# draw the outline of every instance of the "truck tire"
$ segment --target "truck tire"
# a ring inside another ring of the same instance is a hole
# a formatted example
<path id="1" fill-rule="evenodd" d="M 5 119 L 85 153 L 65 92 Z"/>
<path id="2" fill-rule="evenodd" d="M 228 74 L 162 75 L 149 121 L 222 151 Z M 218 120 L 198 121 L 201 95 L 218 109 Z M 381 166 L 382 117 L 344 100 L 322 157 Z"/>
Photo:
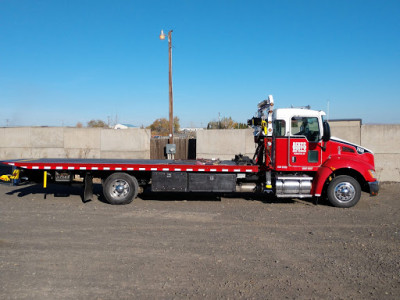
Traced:
<path id="1" fill-rule="evenodd" d="M 360 199 L 361 195 L 361 189 L 360 185 L 357 180 L 352 177 L 345 175 L 341 175 L 334 178 L 329 184 L 327 191 L 328 200 L 333 206 L 343 208 L 347 208 L 352 207 L 357 204 Z"/>
<path id="2" fill-rule="evenodd" d="M 109 203 L 115 205 L 120 205 L 127 204 L 131 203 L 138 193 L 139 186 L 136 178 L 126 173 L 113 173 L 104 181 L 103 188 L 103 192 L 104 196 Z"/>

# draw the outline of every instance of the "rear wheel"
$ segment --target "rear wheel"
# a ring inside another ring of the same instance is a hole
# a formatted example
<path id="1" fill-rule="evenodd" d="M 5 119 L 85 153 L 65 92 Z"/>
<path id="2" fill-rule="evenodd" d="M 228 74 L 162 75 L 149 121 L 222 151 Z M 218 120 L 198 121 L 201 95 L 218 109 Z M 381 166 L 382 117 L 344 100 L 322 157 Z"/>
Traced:
<path id="1" fill-rule="evenodd" d="M 345 175 L 341 175 L 336 177 L 330 182 L 328 187 L 327 192 L 328 199 L 333 206 L 344 208 L 348 208 L 353 206 L 357 204 L 360 199 L 361 195 L 361 189 L 360 185 L 357 180 L 352 177 Z"/>
<path id="2" fill-rule="evenodd" d="M 133 199 L 137 197 L 139 187 L 138 183 L 135 177 L 125 173 L 114 173 L 109 176 L 104 182 L 103 187 L 103 194 L 107 201 L 111 204 L 118 205 L 127 204 L 133 201 Z"/>

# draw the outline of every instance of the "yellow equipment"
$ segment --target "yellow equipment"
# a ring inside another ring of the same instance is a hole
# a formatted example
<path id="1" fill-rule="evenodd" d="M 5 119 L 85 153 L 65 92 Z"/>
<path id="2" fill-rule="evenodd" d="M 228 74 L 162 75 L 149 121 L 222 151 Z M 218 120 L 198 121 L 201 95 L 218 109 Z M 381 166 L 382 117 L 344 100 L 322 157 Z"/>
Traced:
<path id="1" fill-rule="evenodd" d="M 19 179 L 20 171 L 19 169 L 16 169 L 14 170 L 12 175 L 4 175 L 0 176 L 0 180 L 7 182 L 12 181 L 10 180 L 15 180 Z"/>

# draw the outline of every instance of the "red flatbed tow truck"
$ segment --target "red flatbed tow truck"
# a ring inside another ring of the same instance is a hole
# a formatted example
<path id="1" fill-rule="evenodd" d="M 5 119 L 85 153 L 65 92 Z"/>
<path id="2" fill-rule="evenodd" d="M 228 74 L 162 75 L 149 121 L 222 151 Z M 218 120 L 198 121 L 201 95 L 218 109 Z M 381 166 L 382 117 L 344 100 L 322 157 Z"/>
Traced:
<path id="1" fill-rule="evenodd" d="M 84 179 L 84 201 L 90 200 L 93 195 L 93 178 L 102 178 L 103 193 L 107 201 L 112 204 L 128 204 L 137 196 L 140 186 L 150 186 L 153 192 L 213 192 L 217 193 L 246 192 L 269 193 L 278 197 L 295 198 L 327 197 L 331 204 L 337 207 L 352 207 L 359 201 L 362 190 L 373 196 L 378 195 L 379 185 L 375 174 L 374 157 L 372 151 L 360 146 L 331 136 L 328 122 L 324 120 L 325 112 L 303 108 L 273 109 L 274 104 L 272 95 L 259 103 L 256 116 L 249 120 L 248 124 L 254 128 L 254 140 L 257 146 L 253 159 L 238 154 L 232 161 L 206 160 L 193 160 L 185 161 L 179 160 L 107 159 L 32 159 L 10 160 L 0 162 L 16 169 L 13 175 L 2 175 L 0 179 L 7 181 L 18 180 L 23 176 L 35 181 L 42 181 L 45 188 L 48 181 L 63 183 L 71 183 L 77 174 Z"/>

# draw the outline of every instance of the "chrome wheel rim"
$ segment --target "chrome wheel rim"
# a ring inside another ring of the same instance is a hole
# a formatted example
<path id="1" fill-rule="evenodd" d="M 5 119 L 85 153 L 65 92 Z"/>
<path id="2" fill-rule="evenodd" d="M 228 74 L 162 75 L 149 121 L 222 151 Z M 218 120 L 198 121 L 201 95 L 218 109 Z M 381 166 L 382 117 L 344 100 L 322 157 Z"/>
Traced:
<path id="1" fill-rule="evenodd" d="M 346 203 L 354 199 L 356 192 L 356 191 L 353 185 L 348 182 L 342 182 L 335 186 L 334 193 L 336 200 L 342 203 Z"/>
<path id="2" fill-rule="evenodd" d="M 128 195 L 130 191 L 130 187 L 128 182 L 124 180 L 120 179 L 113 181 L 110 187 L 110 195 L 115 199 L 119 199 L 123 198 L 127 195 Z"/>

